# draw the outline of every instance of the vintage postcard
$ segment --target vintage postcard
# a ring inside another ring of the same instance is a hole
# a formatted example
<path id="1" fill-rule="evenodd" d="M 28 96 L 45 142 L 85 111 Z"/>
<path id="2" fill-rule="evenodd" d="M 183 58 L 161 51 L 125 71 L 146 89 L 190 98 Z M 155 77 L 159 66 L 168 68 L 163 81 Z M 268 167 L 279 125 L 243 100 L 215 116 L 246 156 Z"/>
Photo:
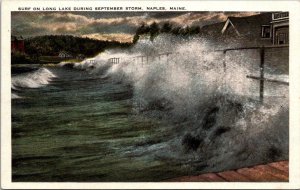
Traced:
<path id="1" fill-rule="evenodd" d="M 299 61 L 300 1 L 261 1 L 241 1 L 233 3 L 229 1 L 153 1 L 62 1 L 3 1 L 1 14 L 1 188 L 20 189 L 86 189 L 187 188 L 300 188 L 299 155 L 297 148 L 300 136 L 299 123 Z"/>

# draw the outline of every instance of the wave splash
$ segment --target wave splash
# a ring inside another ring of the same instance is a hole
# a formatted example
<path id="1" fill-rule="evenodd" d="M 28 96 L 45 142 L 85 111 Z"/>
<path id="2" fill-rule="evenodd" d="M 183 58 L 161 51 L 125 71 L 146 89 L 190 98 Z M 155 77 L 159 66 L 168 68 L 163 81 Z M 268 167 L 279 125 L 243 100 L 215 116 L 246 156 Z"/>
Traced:
<path id="1" fill-rule="evenodd" d="M 81 63 L 74 64 L 74 68 L 88 70 L 94 74 L 100 74 L 104 77 L 110 77 L 112 81 L 127 83 L 133 86 L 134 95 L 133 100 L 135 113 L 168 121 L 173 126 L 172 130 L 168 129 L 157 129 L 161 134 L 165 133 L 169 135 L 156 136 L 153 140 L 141 140 L 136 147 L 130 148 L 126 154 L 135 155 L 152 155 L 154 160 L 158 158 L 162 160 L 174 160 L 187 167 L 189 171 L 204 172 L 238 168 L 266 162 L 284 159 L 288 159 L 288 87 L 281 86 L 277 89 L 276 85 L 270 87 L 271 91 L 265 92 L 265 103 L 261 104 L 257 101 L 259 97 L 259 86 L 245 76 L 252 74 L 258 74 L 258 70 L 253 65 L 257 64 L 257 58 L 253 58 L 253 52 L 246 52 L 242 54 L 230 54 L 226 57 L 220 52 L 211 51 L 213 46 L 205 40 L 200 38 L 195 38 L 188 40 L 166 35 L 161 35 L 152 42 L 148 40 L 141 40 L 132 48 L 128 50 L 110 50 L 98 55 L 93 63 L 86 60 Z M 280 78 L 288 82 L 288 75 L 278 75 L 271 73 L 266 73 L 269 78 Z M 112 64 L 107 60 L 114 57 L 120 58 L 120 64 Z M 167 50 L 173 53 L 168 56 L 156 56 Z M 143 62 L 139 56 L 148 56 L 148 64 L 143 57 Z M 224 67 L 224 58 L 226 62 L 226 67 Z"/>
<path id="2" fill-rule="evenodd" d="M 16 91 L 21 89 L 24 88 L 39 88 L 49 84 L 52 80 L 54 78 L 56 78 L 56 75 L 52 73 L 49 69 L 45 68 L 41 68 L 37 70 L 30 72 L 17 75 L 12 77 L 12 81 L 11 85 L 12 90 Z M 21 97 L 14 93 L 12 93 L 12 99 L 16 99 L 21 98 Z"/>

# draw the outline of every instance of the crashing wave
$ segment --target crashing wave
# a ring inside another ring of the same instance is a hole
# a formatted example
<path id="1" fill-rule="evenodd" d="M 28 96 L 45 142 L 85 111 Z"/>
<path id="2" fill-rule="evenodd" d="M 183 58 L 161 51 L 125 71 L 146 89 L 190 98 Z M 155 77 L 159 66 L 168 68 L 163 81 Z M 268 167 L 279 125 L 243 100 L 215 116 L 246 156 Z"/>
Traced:
<path id="1" fill-rule="evenodd" d="M 138 155 L 143 154 L 151 154 L 155 157 L 180 160 L 184 163 L 194 162 L 191 166 L 195 166 L 196 170 L 209 171 L 220 169 L 231 169 L 275 160 L 288 158 L 288 86 L 279 86 L 266 83 L 265 100 L 264 106 L 259 101 L 259 84 L 246 77 L 254 72 L 258 75 L 257 64 L 257 60 L 250 51 L 240 55 L 235 52 L 228 53 L 224 59 L 223 52 L 209 51 L 213 48 L 207 41 L 197 38 L 190 40 L 183 40 L 173 36 L 159 36 L 152 43 L 148 40 L 141 40 L 133 47 L 127 50 L 109 50 L 96 56 L 92 61 L 87 59 L 79 63 L 71 63 L 70 68 L 86 70 L 93 74 L 98 74 L 104 77 L 110 77 L 113 81 L 129 83 L 133 86 L 133 108 L 135 113 L 157 118 L 168 121 L 174 128 L 159 140 L 154 140 L 150 143 L 140 142 L 141 147 L 128 150 L 128 154 Z M 288 82 L 288 75 L 277 75 L 266 72 L 265 77 L 282 80 Z M 116 64 L 110 63 L 109 58 L 119 57 L 120 63 Z M 167 50 L 173 53 L 168 56 L 157 56 Z M 280 92 L 284 94 L 283 98 L 274 97 Z M 146 57 L 141 61 L 141 55 Z M 226 67 L 223 66 L 226 59 Z"/>
<path id="2" fill-rule="evenodd" d="M 18 75 L 12 77 L 12 89 L 17 90 L 20 88 L 39 88 L 44 86 L 48 84 L 52 79 L 56 77 L 51 71 L 46 68 L 41 68 L 37 70 L 32 72 L 31 72 Z"/>
<path id="3" fill-rule="evenodd" d="M 152 42 L 145 40 L 139 41 L 132 49 L 125 51 L 107 51 L 95 58 L 94 72 L 101 70 L 105 64 L 111 67 L 105 70 L 105 75 L 122 82 L 131 82 L 134 92 L 133 103 L 135 111 L 149 116 L 168 120 L 177 128 L 169 137 L 159 140 L 159 143 L 146 144 L 140 148 L 135 148 L 127 152 L 137 155 L 151 153 L 159 158 L 166 157 L 170 159 L 182 160 L 186 162 L 190 159 L 194 166 L 199 169 L 200 165 L 202 171 L 210 171 L 224 169 L 229 169 L 282 159 L 288 159 L 288 86 L 271 83 L 265 83 L 265 104 L 259 103 L 259 84 L 245 76 L 257 73 L 257 58 L 253 57 L 253 52 L 249 51 L 242 54 L 228 53 L 226 57 L 226 69 L 223 63 L 224 59 L 223 52 L 206 51 L 212 49 L 209 43 L 202 39 L 180 40 L 176 38 L 162 36 L 157 38 Z M 265 77 L 288 82 L 288 75 L 265 73 Z M 121 59 L 120 64 L 111 64 L 106 61 L 114 56 Z M 158 57 L 157 55 L 167 50 L 174 53 L 170 55 Z M 149 63 L 141 60 L 140 55 L 148 55 Z"/>
<path id="4" fill-rule="evenodd" d="M 18 94 L 12 93 L 11 96 L 12 99 L 21 99 L 23 97 L 16 95 Z"/>

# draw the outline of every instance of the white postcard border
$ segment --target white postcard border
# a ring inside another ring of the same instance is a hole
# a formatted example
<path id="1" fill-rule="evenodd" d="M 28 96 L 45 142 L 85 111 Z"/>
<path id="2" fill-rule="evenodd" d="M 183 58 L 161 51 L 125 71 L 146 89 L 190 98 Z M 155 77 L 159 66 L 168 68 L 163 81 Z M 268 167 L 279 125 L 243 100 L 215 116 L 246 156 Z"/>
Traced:
<path id="1" fill-rule="evenodd" d="M 299 61 L 300 57 L 300 1 L 272 1 L 268 0 L 264 1 L 186 1 L 91 1 L 82 1 L 78 0 L 74 1 L 16 1 L 2 1 L 1 14 L 1 81 L 1 187 L 7 189 L 147 189 L 197 189 L 201 188 L 212 189 L 210 188 L 219 189 L 225 188 L 236 189 L 246 188 L 263 189 L 295 189 L 300 188 L 300 153 L 299 149 L 300 139 L 300 65 Z M 186 7 L 186 11 L 290 11 L 290 69 L 289 73 L 290 83 L 290 99 L 289 148 L 290 153 L 289 158 L 289 182 L 281 183 L 252 183 L 230 182 L 226 183 L 220 182 L 192 182 L 174 182 L 170 183 L 166 182 L 156 183 L 60 183 L 53 182 L 49 183 L 31 183 L 11 182 L 11 176 L 12 172 L 11 167 L 11 84 L 10 57 L 11 16 L 11 11 L 18 11 L 18 7 L 45 7 L 49 6 L 54 7 L 74 6 L 83 7 L 90 6 L 94 7 L 103 6 L 140 6 L 144 7 L 148 6 L 167 7 L 173 6 L 182 7 Z"/>

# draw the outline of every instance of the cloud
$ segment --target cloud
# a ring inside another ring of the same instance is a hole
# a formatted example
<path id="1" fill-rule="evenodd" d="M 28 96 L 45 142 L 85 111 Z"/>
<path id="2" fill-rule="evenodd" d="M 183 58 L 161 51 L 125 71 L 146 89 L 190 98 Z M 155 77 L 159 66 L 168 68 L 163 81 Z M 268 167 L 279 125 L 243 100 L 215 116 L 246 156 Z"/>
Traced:
<path id="1" fill-rule="evenodd" d="M 81 35 L 88 32 L 93 33 L 99 32 L 102 33 L 127 33 L 134 33 L 136 28 L 140 25 L 142 21 L 141 16 L 113 17 L 115 18 L 99 18 L 89 17 L 82 15 L 77 15 L 73 13 L 55 12 L 43 12 L 39 13 L 35 12 L 16 12 L 12 14 L 12 32 L 18 34 L 24 30 L 24 35 L 36 35 L 37 31 L 43 30 L 48 33 L 57 34 L 66 34 Z"/>
<path id="2" fill-rule="evenodd" d="M 167 22 L 180 26 L 193 25 L 197 25 L 201 26 L 212 23 L 224 21 L 229 16 L 249 16 L 257 13 L 247 12 L 242 13 L 238 12 L 106 12 L 105 14 L 100 12 L 12 12 L 12 34 L 15 35 L 32 36 L 50 34 L 59 35 L 93 36 L 96 38 L 105 38 L 109 39 L 113 36 L 120 40 L 126 34 L 132 36 L 137 28 L 139 26 L 143 23 L 148 24 L 155 22 L 159 24 Z"/>
<path id="3" fill-rule="evenodd" d="M 95 34 L 90 34 L 82 35 L 82 37 L 86 37 L 99 40 L 110 41 L 128 42 L 132 42 L 133 36 L 134 35 L 123 33 L 113 33 L 107 34 L 93 33 Z"/>
<path id="4" fill-rule="evenodd" d="M 188 13 L 169 19 L 169 21 L 174 23 L 178 25 L 184 25 L 182 24 L 189 25 L 198 25 L 201 27 L 205 25 L 218 22 L 221 22 L 225 21 L 229 16 L 237 17 L 248 16 L 250 16 L 258 13 L 253 12 L 204 12 L 206 13 L 200 12 L 192 12 Z"/>

